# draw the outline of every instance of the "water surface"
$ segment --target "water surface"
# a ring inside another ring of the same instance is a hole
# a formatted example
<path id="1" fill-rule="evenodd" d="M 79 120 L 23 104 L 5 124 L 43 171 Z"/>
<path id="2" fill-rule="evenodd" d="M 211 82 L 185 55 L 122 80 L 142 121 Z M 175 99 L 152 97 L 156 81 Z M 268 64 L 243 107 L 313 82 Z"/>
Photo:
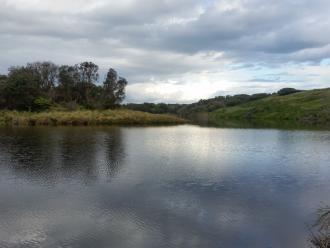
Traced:
<path id="1" fill-rule="evenodd" d="M 315 210 L 324 204 L 330 204 L 330 131 L 289 131 L 270 129 L 237 129 L 205 128 L 194 126 L 179 126 L 175 127 L 122 128 L 116 127 L 99 128 L 81 127 L 0 128 L 0 247 L 83 247 L 221 247 L 309 247 L 307 224 L 315 218 Z"/>

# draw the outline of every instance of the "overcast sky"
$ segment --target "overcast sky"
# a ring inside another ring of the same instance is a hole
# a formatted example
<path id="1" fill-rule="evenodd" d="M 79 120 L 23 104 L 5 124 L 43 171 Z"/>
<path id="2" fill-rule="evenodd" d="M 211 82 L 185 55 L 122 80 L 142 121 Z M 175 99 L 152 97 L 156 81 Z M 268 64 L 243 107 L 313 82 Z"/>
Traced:
<path id="1" fill-rule="evenodd" d="M 119 0 L 0 0 L 0 73 L 6 73 L 9 65 L 22 65 L 28 62 L 43 60 L 52 61 L 58 64 L 74 64 L 85 60 L 92 61 L 99 65 L 102 74 L 111 66 L 128 80 L 127 102 L 191 102 L 199 99 L 228 94 L 266 92 L 273 92 L 283 87 L 292 87 L 305 89 L 330 87 L 330 0 L 324 0 Z"/>

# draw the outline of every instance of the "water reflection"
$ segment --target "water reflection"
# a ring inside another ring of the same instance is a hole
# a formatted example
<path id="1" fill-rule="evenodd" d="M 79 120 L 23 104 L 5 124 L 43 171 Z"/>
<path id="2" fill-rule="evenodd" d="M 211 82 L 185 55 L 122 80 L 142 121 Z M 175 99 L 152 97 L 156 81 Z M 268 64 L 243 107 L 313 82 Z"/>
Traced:
<path id="1" fill-rule="evenodd" d="M 309 247 L 308 239 L 309 234 L 305 227 L 318 202 L 327 200 L 330 183 L 328 179 L 330 174 L 329 159 L 330 132 L 297 132 L 273 130 L 249 130 L 205 128 L 184 126 L 180 127 L 135 128 L 50 128 L 8 129 L 0 130 L 0 247 Z"/>
<path id="2" fill-rule="evenodd" d="M 46 128 L 22 128 L 6 129 L 0 137 L 1 155 L 2 157 L 6 156 L 11 162 L 7 164 L 14 174 L 24 176 L 31 180 L 42 181 L 46 183 L 55 183 L 59 180 L 67 179 L 82 180 L 86 183 L 91 183 L 97 181 L 99 176 L 107 175 L 109 177 L 114 176 L 122 164 L 124 153 L 120 128 L 109 128 L 105 131 L 99 129 L 87 128 L 68 128 L 62 127 L 50 131 Z"/>
<path id="3" fill-rule="evenodd" d="M 330 125 L 328 124 L 320 125 L 316 124 L 298 123 L 292 121 L 288 121 L 282 120 L 281 121 L 275 120 L 259 120 L 255 119 L 245 120 L 234 120 L 236 119 L 228 120 L 219 120 L 215 121 L 207 118 L 205 122 L 205 117 L 203 117 L 202 120 L 195 120 L 199 125 L 206 126 L 224 127 L 229 128 L 270 128 L 288 130 L 330 130 Z"/>

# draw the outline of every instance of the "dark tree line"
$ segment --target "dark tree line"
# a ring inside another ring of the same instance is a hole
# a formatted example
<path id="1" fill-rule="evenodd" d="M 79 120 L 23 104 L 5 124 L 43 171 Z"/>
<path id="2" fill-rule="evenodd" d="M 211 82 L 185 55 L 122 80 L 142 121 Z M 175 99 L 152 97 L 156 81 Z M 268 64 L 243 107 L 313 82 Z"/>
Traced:
<path id="1" fill-rule="evenodd" d="M 125 105 L 125 107 L 133 110 L 137 110 L 147 112 L 160 114 L 164 113 L 168 113 L 178 115 L 187 118 L 191 118 L 197 113 L 210 112 L 222 108 L 235 106 L 240 104 L 265 98 L 271 96 L 284 96 L 302 91 L 292 88 L 284 88 L 273 94 L 265 93 L 259 93 L 250 95 L 244 94 L 231 95 L 223 96 L 218 96 L 213 98 L 207 99 L 202 99 L 197 102 L 189 104 L 182 104 L 148 103 L 136 104 L 132 103 Z"/>
<path id="2" fill-rule="evenodd" d="M 33 63 L 29 63 L 25 66 L 10 67 L 8 75 L 0 75 L 0 109 L 31 110 L 43 110 L 48 108 L 54 104 L 59 104 L 73 109 L 79 106 L 92 109 L 100 109 L 113 108 L 119 105 L 125 97 L 125 88 L 127 84 L 127 80 L 119 76 L 115 70 L 111 68 L 108 72 L 105 79 L 101 85 L 97 84 L 99 79 L 99 67 L 92 62 L 84 62 L 72 66 L 68 65 L 59 66 L 51 62 L 37 62 Z"/>

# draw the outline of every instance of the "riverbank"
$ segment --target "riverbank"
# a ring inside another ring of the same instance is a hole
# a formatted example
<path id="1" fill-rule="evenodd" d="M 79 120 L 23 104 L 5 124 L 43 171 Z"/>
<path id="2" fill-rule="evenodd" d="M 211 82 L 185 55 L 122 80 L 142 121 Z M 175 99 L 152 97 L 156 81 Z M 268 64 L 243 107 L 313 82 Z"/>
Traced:
<path id="1" fill-rule="evenodd" d="M 89 110 L 69 111 L 60 111 L 34 112 L 3 111 L 0 112 L 0 126 L 35 126 L 39 125 L 56 126 L 65 126 L 72 125 L 70 126 L 105 125 L 169 125 L 184 124 L 186 121 L 175 116 L 163 114 L 152 114 L 138 111 L 126 110 L 115 110 L 93 111 Z"/>

